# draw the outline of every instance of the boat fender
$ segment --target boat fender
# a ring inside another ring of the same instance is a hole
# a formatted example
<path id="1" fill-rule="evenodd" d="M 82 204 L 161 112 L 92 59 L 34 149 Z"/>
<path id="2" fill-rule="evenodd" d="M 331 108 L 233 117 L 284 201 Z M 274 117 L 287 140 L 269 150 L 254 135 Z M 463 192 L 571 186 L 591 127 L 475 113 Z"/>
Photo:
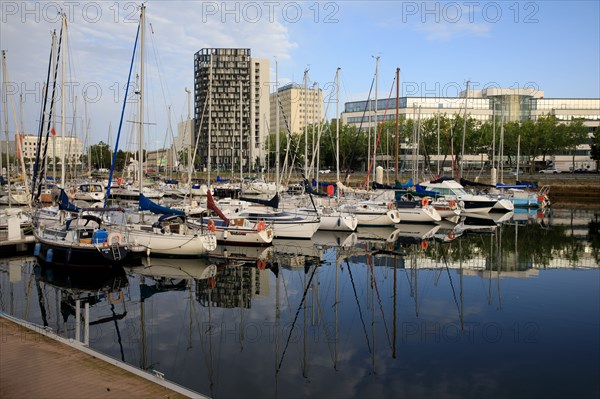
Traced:
<path id="1" fill-rule="evenodd" d="M 107 240 L 108 244 L 111 245 L 112 245 L 114 240 L 115 238 L 120 246 L 123 243 L 122 236 L 120 233 L 116 232 L 113 232 L 109 234 Z"/>
<path id="2" fill-rule="evenodd" d="M 539 195 L 537 199 L 538 199 L 538 204 L 543 204 L 545 200 L 545 196 L 543 195 Z"/>
<path id="3" fill-rule="evenodd" d="M 259 221 L 257 224 L 257 231 L 260 232 L 261 232 L 266 229 L 266 225 L 264 221 Z"/>
<path id="4" fill-rule="evenodd" d="M 216 229 L 216 228 L 215 224 L 213 220 L 209 220 L 207 226 L 208 230 L 214 233 Z"/>
<path id="5" fill-rule="evenodd" d="M 266 268 L 266 264 L 265 260 L 261 260 L 263 259 L 257 261 L 257 266 L 258 270 L 265 270 Z"/>
<path id="6" fill-rule="evenodd" d="M 387 206 L 388 210 L 392 210 L 393 208 L 393 203 L 391 202 L 389 202 Z"/>
<path id="7" fill-rule="evenodd" d="M 213 277 L 212 277 L 208 279 L 208 284 L 210 288 L 215 288 L 217 284 L 216 283 L 216 279 Z"/>

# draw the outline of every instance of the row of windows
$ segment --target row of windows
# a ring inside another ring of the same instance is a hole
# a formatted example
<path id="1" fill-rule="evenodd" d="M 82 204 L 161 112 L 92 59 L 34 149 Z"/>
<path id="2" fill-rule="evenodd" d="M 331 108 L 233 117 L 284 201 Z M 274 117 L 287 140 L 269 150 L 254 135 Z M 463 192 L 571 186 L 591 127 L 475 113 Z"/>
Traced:
<path id="1" fill-rule="evenodd" d="M 461 98 L 409 97 L 400 97 L 398 103 L 398 108 L 441 108 L 459 109 L 465 107 L 465 99 Z M 378 110 L 386 110 L 396 109 L 396 99 L 394 98 L 376 100 L 366 101 L 349 102 L 345 104 L 345 112 L 359 112 L 367 110 L 374 110 L 376 106 Z M 476 99 L 470 98 L 466 100 L 468 109 L 490 109 L 490 101 L 487 99 Z"/>
<path id="2" fill-rule="evenodd" d="M 597 110 L 600 114 L 600 99 L 534 99 L 532 102 L 532 109 L 536 110 L 570 109 L 573 110 Z"/>
<path id="3" fill-rule="evenodd" d="M 600 99 L 536 99 L 526 96 L 500 96 L 497 98 L 486 98 L 484 99 L 472 98 L 467 99 L 467 107 L 470 109 L 491 109 L 495 106 L 496 110 L 500 111 L 502 108 L 511 107 L 516 103 L 523 111 L 532 110 L 547 110 L 549 111 L 559 109 L 582 110 L 598 110 L 600 114 Z M 429 98 L 425 97 L 420 98 L 404 97 L 400 97 L 398 107 L 401 108 L 449 108 L 453 109 L 464 108 L 465 104 L 465 98 L 437 98 L 433 97 Z M 345 104 L 345 112 L 357 112 L 375 109 L 375 100 L 363 101 L 349 102 Z M 377 109 L 396 109 L 396 98 L 390 98 L 377 100 Z"/>
<path id="4" fill-rule="evenodd" d="M 353 117 L 347 117 L 347 123 L 352 124 L 366 123 L 371 122 L 375 122 L 375 116 L 373 115 L 369 118 L 368 116 L 362 117 L 363 116 Z M 380 123 L 385 120 L 395 120 L 395 114 L 388 114 L 386 115 L 377 115 L 377 119 Z M 473 119 L 485 121 L 491 119 L 491 115 L 470 115 Z M 420 117 L 422 120 L 437 117 L 438 113 L 421 113 Z M 419 119 L 419 115 L 409 114 L 404 115 L 408 119 L 412 119 L 416 120 Z"/>

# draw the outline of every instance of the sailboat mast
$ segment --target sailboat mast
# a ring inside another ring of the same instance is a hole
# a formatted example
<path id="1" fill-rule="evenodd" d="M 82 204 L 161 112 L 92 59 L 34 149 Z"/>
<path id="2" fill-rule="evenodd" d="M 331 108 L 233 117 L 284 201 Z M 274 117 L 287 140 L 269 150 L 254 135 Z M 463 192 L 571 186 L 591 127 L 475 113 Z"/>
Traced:
<path id="1" fill-rule="evenodd" d="M 139 184 L 139 192 L 141 197 L 143 190 L 143 147 L 144 133 L 143 129 L 144 109 L 144 59 L 145 37 L 145 5 L 142 4 L 140 18 L 141 39 L 140 56 L 140 85 L 139 89 L 140 97 L 140 108 L 139 137 L 139 144 L 138 148 L 139 156 L 138 174 Z"/>
<path id="2" fill-rule="evenodd" d="M 516 172 L 516 180 L 519 180 L 519 176 L 520 158 L 520 134 L 518 135 L 517 148 L 517 153 Z"/>
<path id="3" fill-rule="evenodd" d="M 62 57 L 61 74 L 61 135 L 62 139 L 61 148 L 61 184 L 64 189 L 65 187 L 65 145 L 66 139 L 65 135 L 66 127 L 66 101 L 65 78 L 66 58 L 67 54 L 66 50 L 64 56 Z M 63 14 L 62 21 L 63 35 L 64 45 L 67 49 L 67 27 L 66 14 Z"/>
<path id="4" fill-rule="evenodd" d="M 242 91 L 243 85 L 242 81 L 240 79 L 239 86 L 239 90 L 240 112 L 240 118 L 239 122 L 240 132 L 239 156 L 240 168 L 240 188 L 243 180 L 243 141 L 242 143 L 243 137 L 243 95 Z"/>
<path id="5" fill-rule="evenodd" d="M 317 92 L 317 83 L 314 81 L 311 96 L 311 111 L 312 119 L 311 117 L 312 127 L 312 141 L 311 152 L 313 163 L 316 154 L 316 167 L 314 170 L 314 176 L 317 182 L 319 181 L 318 167 L 319 165 L 319 148 L 315 139 L 315 129 L 317 122 L 315 119 L 316 115 L 314 111 L 316 108 L 315 103 L 317 99 L 313 94 Z M 317 189 L 319 188 L 317 183 Z"/>
<path id="6" fill-rule="evenodd" d="M 4 123 L 4 127 L 6 139 L 6 164 L 8 187 L 8 202 L 9 208 L 11 205 L 10 178 L 10 159 L 9 142 L 8 119 L 8 112 L 7 105 L 8 101 L 7 90 L 7 84 L 6 61 L 6 54 L 5 50 L 2 50 L 2 56 L 3 86 L 2 84 L 3 92 L 3 101 Z M 0 174 L 1 176 L 2 167 L 0 163 Z M 1 160 L 1 153 L 0 158 Z"/>
<path id="7" fill-rule="evenodd" d="M 493 131 L 492 150 L 491 173 L 491 183 L 492 185 L 496 185 L 496 166 L 495 153 L 496 131 L 496 115 L 495 117 L 496 102 L 494 98 L 492 100 L 492 105 L 493 111 L 492 115 Z"/>
<path id="8" fill-rule="evenodd" d="M 307 140 L 308 134 L 308 93 L 307 89 L 308 77 L 308 69 L 306 69 L 304 73 L 304 120 L 303 118 L 304 124 L 304 136 L 305 140 L 304 159 L 304 174 L 308 179 L 308 144 Z"/>
<path id="9" fill-rule="evenodd" d="M 340 69 L 338 66 L 336 73 L 336 183 L 340 181 L 339 158 L 339 134 L 340 120 L 339 105 L 340 99 L 339 95 L 340 91 L 340 86 L 339 75 Z M 339 190 L 336 190 L 337 197 L 339 198 Z"/>
<path id="10" fill-rule="evenodd" d="M 374 112 L 375 126 L 373 134 L 373 161 L 372 165 L 373 173 L 373 182 L 375 182 L 376 156 L 377 147 L 378 121 L 378 114 L 377 116 L 378 108 L 378 66 L 380 57 L 378 55 L 376 58 L 375 82 L 375 108 Z"/>
<path id="11" fill-rule="evenodd" d="M 275 109 L 276 115 L 275 138 L 276 143 L 275 144 L 276 149 L 275 160 L 276 191 L 277 195 L 279 193 L 280 177 L 279 173 L 280 171 L 280 123 L 279 115 L 280 115 L 279 101 L 278 92 L 278 63 L 276 60 L 275 65 L 275 72 L 276 76 L 275 87 L 275 93 L 276 105 Z"/>
<path id="12" fill-rule="evenodd" d="M 70 175 L 72 178 L 76 178 L 75 173 L 76 173 L 75 160 L 74 155 L 73 157 L 73 152 L 75 149 L 71 147 L 72 140 L 69 140 L 69 153 L 71 160 L 71 162 L 69 162 L 70 171 Z M 76 133 L 77 110 L 77 97 L 76 95 L 74 100 L 73 107 L 73 116 L 72 129 L 70 137 L 73 138 Z"/>
<path id="13" fill-rule="evenodd" d="M 88 147 L 88 155 L 87 159 L 88 163 L 88 173 L 91 178 L 91 139 L 89 136 L 88 124 L 87 103 L 85 95 L 84 98 L 84 105 L 85 131 L 86 139 Z"/>
<path id="14" fill-rule="evenodd" d="M 499 155 L 498 164 L 498 168 L 500 171 L 500 181 L 503 185 L 504 182 L 503 177 L 503 173 L 504 151 L 503 152 L 504 145 L 504 134 L 505 112 L 505 108 L 504 97 L 502 100 L 502 114 L 501 118 L 500 141 Z"/>
<path id="15" fill-rule="evenodd" d="M 469 85 L 470 81 L 468 79 L 466 83 L 465 100 L 465 112 L 463 124 L 463 128 L 462 145 L 461 151 L 460 174 L 461 179 L 463 176 L 463 170 L 465 154 L 465 143 L 467 123 L 468 112 L 467 107 L 468 109 L 468 101 Z"/>
<path id="16" fill-rule="evenodd" d="M 209 58 L 209 76 L 208 99 L 208 114 L 208 132 L 207 155 L 207 184 L 210 188 L 211 172 L 211 161 L 212 131 L 212 49 Z"/>
<path id="17" fill-rule="evenodd" d="M 396 120 L 395 141 L 396 139 L 395 146 L 395 180 L 398 181 L 399 163 L 399 159 L 398 161 L 399 153 L 399 92 L 400 82 L 399 84 L 400 76 L 400 68 L 396 68 Z"/>

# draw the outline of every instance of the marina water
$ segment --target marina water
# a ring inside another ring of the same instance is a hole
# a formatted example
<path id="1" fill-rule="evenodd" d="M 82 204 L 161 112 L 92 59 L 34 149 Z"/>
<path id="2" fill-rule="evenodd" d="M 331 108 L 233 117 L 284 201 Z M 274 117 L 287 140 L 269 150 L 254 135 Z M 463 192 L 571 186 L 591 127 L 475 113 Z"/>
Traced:
<path id="1" fill-rule="evenodd" d="M 451 240 L 440 228 L 426 241 L 418 235 L 434 226 L 413 226 L 395 235 L 393 229 L 360 229 L 353 234 L 319 233 L 311 240 L 276 240 L 271 248 L 220 248 L 208 259 L 149 258 L 141 266 L 86 269 L 40 264 L 32 257 L 0 258 L 0 311 L 49 329 L 64 337 L 75 338 L 76 301 L 89 304 L 90 348 L 145 370 L 163 373 L 166 379 L 214 398 L 363 397 L 594 397 L 600 396 L 600 212 L 555 208 L 546 213 L 517 214 L 497 227 L 468 230 Z"/>

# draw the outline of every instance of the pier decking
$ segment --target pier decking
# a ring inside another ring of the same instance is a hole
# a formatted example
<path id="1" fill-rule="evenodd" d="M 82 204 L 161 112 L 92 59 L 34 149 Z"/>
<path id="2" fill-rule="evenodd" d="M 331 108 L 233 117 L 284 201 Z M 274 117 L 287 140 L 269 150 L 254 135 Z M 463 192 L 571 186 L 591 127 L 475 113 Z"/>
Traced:
<path id="1" fill-rule="evenodd" d="M 0 398 L 7 398 L 179 398 L 194 397 L 203 398 L 203 396 L 150 375 L 146 379 L 140 374 L 148 374 L 138 370 L 127 370 L 130 366 L 116 365 L 117 361 L 106 361 L 104 356 L 99 354 L 95 355 L 87 348 L 79 349 L 70 345 L 48 337 L 43 331 L 41 333 L 16 323 L 0 315 Z"/>

